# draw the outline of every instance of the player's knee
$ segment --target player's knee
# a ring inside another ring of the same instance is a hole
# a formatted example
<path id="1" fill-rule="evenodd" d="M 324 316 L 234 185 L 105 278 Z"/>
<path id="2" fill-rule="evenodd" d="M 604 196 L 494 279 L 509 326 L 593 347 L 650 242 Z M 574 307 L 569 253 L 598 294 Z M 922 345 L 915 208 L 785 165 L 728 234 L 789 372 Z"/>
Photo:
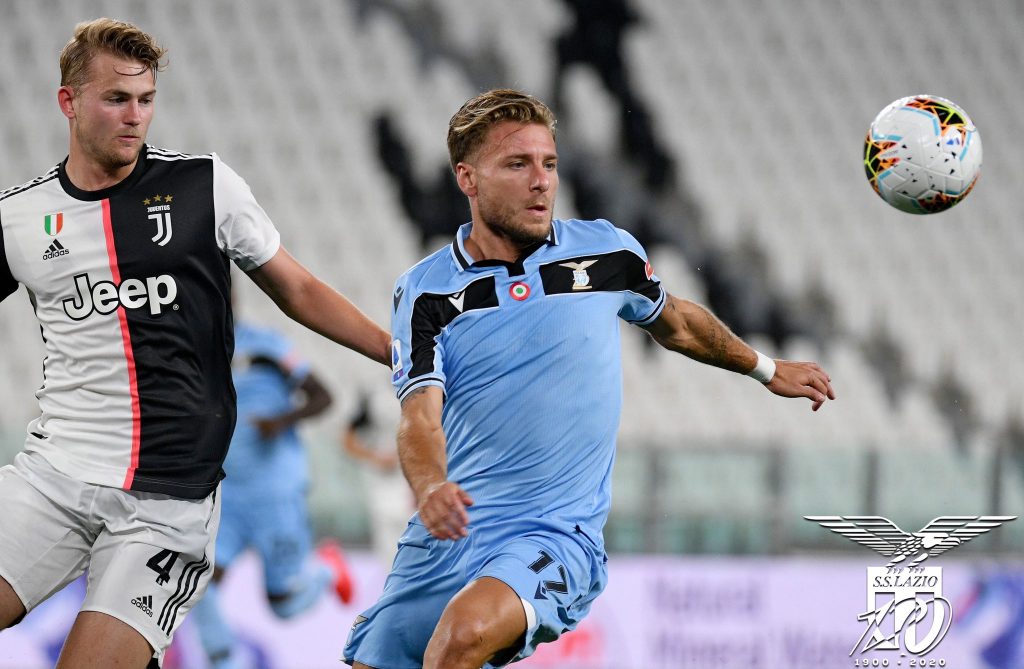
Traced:
<path id="1" fill-rule="evenodd" d="M 479 618 L 463 619 L 443 630 L 436 630 L 435 637 L 430 644 L 435 647 L 437 666 L 442 667 L 450 667 L 461 666 L 463 661 L 489 655 L 488 651 L 493 649 L 488 648 L 489 624 L 486 620 Z"/>

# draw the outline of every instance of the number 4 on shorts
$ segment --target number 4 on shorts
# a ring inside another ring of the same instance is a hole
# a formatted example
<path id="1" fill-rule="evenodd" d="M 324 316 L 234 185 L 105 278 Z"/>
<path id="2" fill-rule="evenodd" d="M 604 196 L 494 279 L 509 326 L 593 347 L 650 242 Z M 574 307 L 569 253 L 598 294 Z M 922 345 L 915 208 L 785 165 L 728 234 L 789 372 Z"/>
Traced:
<path id="1" fill-rule="evenodd" d="M 147 563 L 148 567 L 157 573 L 156 584 L 161 585 L 167 583 L 170 578 L 170 572 L 179 557 L 179 552 L 164 549 L 155 554 Z"/>

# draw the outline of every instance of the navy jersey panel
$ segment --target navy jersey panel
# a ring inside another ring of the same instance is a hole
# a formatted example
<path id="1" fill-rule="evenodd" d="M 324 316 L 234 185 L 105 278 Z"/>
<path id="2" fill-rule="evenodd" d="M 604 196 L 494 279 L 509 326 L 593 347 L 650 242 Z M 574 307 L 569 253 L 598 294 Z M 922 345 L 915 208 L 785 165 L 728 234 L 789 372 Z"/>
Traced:
<path id="1" fill-rule="evenodd" d="M 176 291 L 172 300 L 166 285 L 158 288 L 169 303 L 160 305 L 159 314 L 152 309 L 125 309 L 135 362 L 140 407 L 141 431 L 139 458 L 132 489 L 160 491 L 162 480 L 194 479 L 201 489 L 222 478 L 221 467 L 235 423 L 235 395 L 231 380 L 230 362 L 233 348 L 229 261 L 217 246 L 214 231 L 213 162 L 209 160 L 153 161 L 135 186 L 110 198 L 111 226 L 122 281 L 173 274 Z M 154 242 L 154 232 L 163 234 Z M 154 223 L 139 225 L 148 219 Z"/>
<path id="2" fill-rule="evenodd" d="M 0 301 L 2 301 L 8 296 L 17 290 L 18 286 L 18 282 L 12 275 L 7 259 L 2 227 L 2 220 L 0 220 Z"/>

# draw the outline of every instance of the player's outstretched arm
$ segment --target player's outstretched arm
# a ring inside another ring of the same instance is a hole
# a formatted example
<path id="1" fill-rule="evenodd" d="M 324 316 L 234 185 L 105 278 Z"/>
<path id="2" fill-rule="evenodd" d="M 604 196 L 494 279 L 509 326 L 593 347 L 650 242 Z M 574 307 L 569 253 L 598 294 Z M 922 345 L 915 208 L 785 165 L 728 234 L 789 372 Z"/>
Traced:
<path id="1" fill-rule="evenodd" d="M 666 294 L 666 305 L 659 317 L 646 328 L 655 340 L 664 348 L 678 352 L 700 362 L 744 374 L 752 372 L 758 363 L 758 354 L 707 309 L 701 305 Z M 836 399 L 828 376 L 816 363 L 775 360 L 775 372 L 764 385 L 772 392 L 783 397 L 806 397 L 812 401 L 812 410 L 816 410 L 828 399 Z"/>
<path id="2" fill-rule="evenodd" d="M 370 319 L 341 294 L 314 276 L 282 247 L 267 263 L 247 273 L 253 281 L 291 318 L 318 333 L 340 344 L 358 352 L 382 364 L 390 365 L 390 335 Z"/>
<path id="3" fill-rule="evenodd" d="M 398 451 L 403 472 L 415 494 L 420 518 L 429 532 L 436 538 L 456 540 L 468 536 L 469 517 L 466 508 L 474 503 L 468 494 L 455 483 L 447 480 L 446 442 L 441 421 L 443 390 L 435 386 L 427 386 L 411 392 L 402 402 L 402 413 L 398 435 Z"/>

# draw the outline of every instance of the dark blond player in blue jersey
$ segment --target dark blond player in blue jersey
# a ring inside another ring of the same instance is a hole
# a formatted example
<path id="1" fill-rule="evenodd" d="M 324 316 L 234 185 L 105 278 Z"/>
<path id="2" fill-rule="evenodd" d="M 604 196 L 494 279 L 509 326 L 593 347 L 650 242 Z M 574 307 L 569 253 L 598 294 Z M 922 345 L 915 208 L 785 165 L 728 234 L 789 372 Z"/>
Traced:
<path id="1" fill-rule="evenodd" d="M 103 18 L 79 25 L 60 56 L 61 83 L 56 100 L 70 127 L 69 156 L 44 176 L 0 193 L 0 300 L 24 285 L 30 293 L 46 347 L 39 417 L 29 425 L 25 449 L 0 475 L 0 630 L 17 623 L 29 610 L 88 570 L 87 597 L 64 645 L 57 667 L 83 669 L 157 665 L 181 620 L 203 593 L 212 570 L 219 513 L 218 486 L 235 418 L 235 397 L 229 373 L 233 344 L 229 267 L 233 261 L 292 318 L 333 340 L 375 360 L 386 362 L 390 337 L 341 295 L 303 269 L 281 246 L 278 233 L 241 178 L 215 155 L 189 156 L 144 144 L 155 106 L 156 76 L 164 52 L 149 35 L 129 24 Z"/>
<path id="2" fill-rule="evenodd" d="M 829 377 L 814 363 L 771 360 L 753 350 L 703 307 L 665 293 L 635 238 L 606 221 L 551 220 L 559 179 L 553 115 L 540 100 L 513 90 L 494 90 L 468 101 L 451 120 L 447 144 L 458 184 L 469 199 L 472 215 L 451 244 L 423 260 L 397 280 L 392 347 L 393 382 L 403 406 L 398 448 L 403 470 L 417 497 L 418 510 L 405 533 L 380 601 L 355 620 L 343 658 L 355 667 L 381 669 L 468 669 L 502 665 L 530 655 L 538 645 L 576 627 L 605 585 L 606 574 L 602 529 L 608 514 L 610 479 L 621 400 L 619 318 L 645 328 L 660 345 L 704 363 L 754 377 L 778 396 L 810 398 L 813 410 L 834 397 Z"/>

